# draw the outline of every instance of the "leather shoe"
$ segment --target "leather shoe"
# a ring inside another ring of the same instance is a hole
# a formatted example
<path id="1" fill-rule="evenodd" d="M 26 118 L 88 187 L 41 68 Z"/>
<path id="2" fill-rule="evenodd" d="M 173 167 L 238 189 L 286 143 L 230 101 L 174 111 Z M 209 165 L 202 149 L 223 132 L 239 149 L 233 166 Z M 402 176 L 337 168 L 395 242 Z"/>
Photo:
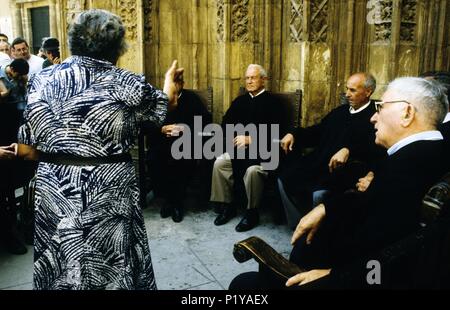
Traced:
<path id="1" fill-rule="evenodd" d="M 258 225 L 259 223 L 259 214 L 255 211 L 250 211 L 252 212 L 247 212 L 236 227 L 235 230 L 238 232 L 244 232 L 252 229 Z"/>
<path id="2" fill-rule="evenodd" d="M 225 208 L 216 218 L 214 222 L 215 225 L 218 226 L 225 224 L 232 218 L 235 216 L 236 216 L 236 209 L 229 207 L 227 208 Z"/>
<path id="3" fill-rule="evenodd" d="M 172 207 L 170 207 L 166 205 L 162 205 L 160 210 L 160 214 L 161 218 L 166 218 L 172 215 Z"/>
<path id="4" fill-rule="evenodd" d="M 177 223 L 182 221 L 183 219 L 183 208 L 178 207 L 174 207 L 172 211 L 172 220 Z"/>

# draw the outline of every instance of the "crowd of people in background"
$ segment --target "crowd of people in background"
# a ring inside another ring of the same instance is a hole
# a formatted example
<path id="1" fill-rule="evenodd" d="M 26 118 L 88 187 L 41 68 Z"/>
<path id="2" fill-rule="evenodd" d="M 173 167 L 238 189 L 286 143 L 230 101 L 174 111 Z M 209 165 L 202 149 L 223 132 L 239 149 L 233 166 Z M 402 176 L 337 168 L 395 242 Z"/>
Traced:
<path id="1" fill-rule="evenodd" d="M 31 53 L 29 44 L 24 38 L 18 37 L 10 42 L 7 35 L 0 33 L 0 145 L 9 145 L 17 141 L 19 127 L 24 123 L 24 111 L 27 104 L 27 84 L 30 77 L 47 67 L 61 62 L 58 39 L 49 37 L 42 39 L 41 50 L 35 55 Z M 18 205 L 23 202 L 16 199 L 15 190 L 22 187 L 26 187 L 35 170 L 35 164 L 29 162 L 25 163 L 9 162 L 2 162 L 0 164 L 0 172 L 2 176 L 2 181 L 0 185 L 0 241 L 9 252 L 16 254 L 24 254 L 27 250 L 18 234 L 17 215 Z M 30 237 L 25 238 L 28 243 L 32 242 L 32 231 L 27 231 L 26 235 Z M 32 226 L 25 229 L 31 230 Z"/>

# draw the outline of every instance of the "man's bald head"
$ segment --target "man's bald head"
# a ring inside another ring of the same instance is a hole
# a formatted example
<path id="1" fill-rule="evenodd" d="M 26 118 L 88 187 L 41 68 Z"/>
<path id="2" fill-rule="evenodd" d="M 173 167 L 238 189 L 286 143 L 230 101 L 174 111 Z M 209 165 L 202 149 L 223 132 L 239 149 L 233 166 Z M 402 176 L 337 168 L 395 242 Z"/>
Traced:
<path id="1" fill-rule="evenodd" d="M 376 81 L 374 77 L 370 73 L 358 72 L 349 77 L 347 81 L 346 88 L 346 97 L 349 103 L 354 109 L 358 109 L 365 104 L 369 102 L 371 96 L 375 90 L 376 86 Z"/>

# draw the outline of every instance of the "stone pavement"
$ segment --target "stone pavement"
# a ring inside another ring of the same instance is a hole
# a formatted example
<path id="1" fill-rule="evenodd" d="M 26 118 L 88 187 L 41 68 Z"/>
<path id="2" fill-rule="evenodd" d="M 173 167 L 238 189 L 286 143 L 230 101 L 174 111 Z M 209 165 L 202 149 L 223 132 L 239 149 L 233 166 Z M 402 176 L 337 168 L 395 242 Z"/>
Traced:
<path id="1" fill-rule="evenodd" d="M 278 251 L 287 257 L 291 250 L 290 241 L 291 233 L 286 225 L 275 225 L 267 210 L 262 210 L 260 225 L 247 232 L 239 233 L 234 230 L 242 215 L 243 209 L 239 215 L 223 226 L 215 226 L 213 222 L 216 215 L 212 210 L 202 210 L 196 207 L 194 202 L 188 204 L 184 220 L 180 223 L 174 223 L 171 218 L 161 219 L 157 202 L 152 202 L 144 211 L 145 220 L 152 258 L 158 289 L 163 290 L 220 290 L 227 289 L 230 282 L 236 275 L 242 272 L 257 270 L 257 263 L 253 260 L 241 264 L 234 260 L 232 253 L 233 244 L 238 241 L 254 235 L 263 238 Z M 24 255 L 11 255 L 0 248 L 0 289 L 25 290 L 31 289 L 32 275 L 32 246 L 28 246 L 28 253 Z"/>

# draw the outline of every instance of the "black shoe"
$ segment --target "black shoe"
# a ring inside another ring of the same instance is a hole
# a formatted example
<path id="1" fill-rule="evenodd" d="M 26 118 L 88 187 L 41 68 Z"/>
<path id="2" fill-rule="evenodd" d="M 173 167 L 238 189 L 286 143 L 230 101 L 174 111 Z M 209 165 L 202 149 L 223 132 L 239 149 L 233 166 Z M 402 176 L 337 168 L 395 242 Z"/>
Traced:
<path id="1" fill-rule="evenodd" d="M 166 218 L 172 215 L 172 208 L 171 206 L 163 205 L 162 205 L 160 210 L 160 214 L 161 218 Z"/>
<path id="2" fill-rule="evenodd" d="M 231 207 L 227 207 L 217 216 L 214 222 L 215 225 L 218 226 L 225 224 L 232 218 L 235 216 L 236 216 L 236 209 Z"/>
<path id="3" fill-rule="evenodd" d="M 172 220 L 177 223 L 182 221 L 183 219 L 183 208 L 181 207 L 174 207 L 172 211 Z"/>
<path id="4" fill-rule="evenodd" d="M 238 232 L 244 232 L 252 229 L 258 225 L 259 223 L 259 215 L 257 210 L 248 210 L 235 229 Z"/>

